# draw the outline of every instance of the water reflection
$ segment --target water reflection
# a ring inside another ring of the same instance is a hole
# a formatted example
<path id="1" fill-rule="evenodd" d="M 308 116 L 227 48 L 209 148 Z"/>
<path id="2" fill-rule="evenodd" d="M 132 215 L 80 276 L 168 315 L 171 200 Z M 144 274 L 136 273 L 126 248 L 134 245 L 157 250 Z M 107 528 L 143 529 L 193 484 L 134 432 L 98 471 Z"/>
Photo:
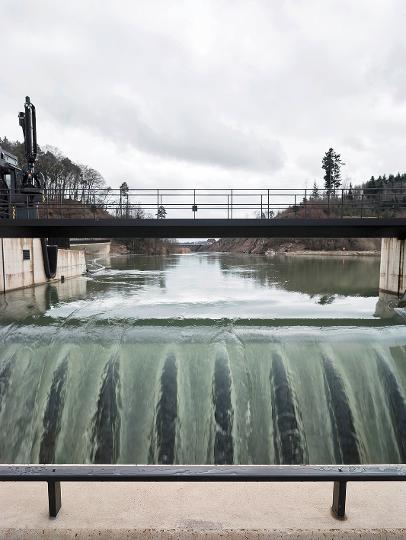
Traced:
<path id="1" fill-rule="evenodd" d="M 271 258 L 217 254 L 195 254 L 153 257 L 145 256 L 119 256 L 88 264 L 91 272 L 88 278 L 71 281 L 79 284 L 77 293 L 72 283 L 70 301 L 56 301 L 51 309 L 46 303 L 36 299 L 37 293 L 15 293 L 23 299 L 10 310 L 6 302 L 2 302 L 2 317 L 16 318 L 42 312 L 44 317 L 55 318 L 106 320 L 215 320 L 222 319 L 245 320 L 277 320 L 328 319 L 335 320 L 372 319 L 380 314 L 376 310 L 379 261 L 373 258 L 356 259 L 275 257 Z M 32 296 L 32 304 L 23 300 L 27 294 Z M 83 295 L 80 288 L 85 288 Z"/>
<path id="2" fill-rule="evenodd" d="M 9 293 L 0 295 L 0 322 L 7 322 L 21 321 L 32 318 L 36 319 L 54 308 L 74 299 L 86 298 L 88 281 L 86 278 L 80 277 L 73 279 L 69 279 L 62 282 L 49 283 L 8 292 Z"/>
<path id="3" fill-rule="evenodd" d="M 378 257 L 344 257 L 328 256 L 322 257 L 281 255 L 272 257 L 235 255 L 220 255 L 218 259 L 222 271 L 226 273 L 237 274 L 243 278 L 253 278 L 263 286 L 277 286 L 287 291 L 294 291 L 312 295 L 333 296 L 331 295 L 361 296 L 368 297 L 377 295 L 379 270 L 380 261 Z"/>

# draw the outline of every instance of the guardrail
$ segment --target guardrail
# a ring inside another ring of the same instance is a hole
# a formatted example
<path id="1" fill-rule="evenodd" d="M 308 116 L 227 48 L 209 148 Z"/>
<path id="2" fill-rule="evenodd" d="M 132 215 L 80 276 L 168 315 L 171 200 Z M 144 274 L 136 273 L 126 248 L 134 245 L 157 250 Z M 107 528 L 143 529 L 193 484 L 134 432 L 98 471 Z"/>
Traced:
<path id="1" fill-rule="evenodd" d="M 383 481 L 406 481 L 406 465 L 335 465 L 317 466 L 307 465 L 303 466 L 289 465 L 220 465 L 206 466 L 194 465 L 190 466 L 168 465 L 38 465 L 1 465 L 0 470 L 0 480 L 5 482 L 24 481 L 48 482 L 49 517 L 56 517 L 61 507 L 61 482 L 68 482 L 333 482 L 332 515 L 338 519 L 345 519 L 346 497 L 347 482 L 360 481 L 376 482 Z"/>
<path id="2" fill-rule="evenodd" d="M 41 218 L 92 218 L 96 219 L 117 218 L 183 218 L 206 219 L 211 218 L 234 219 L 250 218 L 269 219 L 276 217 L 326 218 L 333 217 L 393 217 L 402 213 L 406 216 L 406 188 L 396 188 L 378 189 L 371 188 L 365 189 L 355 188 L 331 190 L 319 189 L 316 195 L 311 189 L 222 189 L 138 189 L 118 190 L 106 189 L 88 190 L 84 192 L 68 190 L 64 191 L 49 189 L 45 191 L 42 202 L 34 204 Z M 9 198 L 6 191 L 0 193 L 1 216 L 31 218 L 29 209 L 33 207 L 32 198 L 28 193 Z"/>

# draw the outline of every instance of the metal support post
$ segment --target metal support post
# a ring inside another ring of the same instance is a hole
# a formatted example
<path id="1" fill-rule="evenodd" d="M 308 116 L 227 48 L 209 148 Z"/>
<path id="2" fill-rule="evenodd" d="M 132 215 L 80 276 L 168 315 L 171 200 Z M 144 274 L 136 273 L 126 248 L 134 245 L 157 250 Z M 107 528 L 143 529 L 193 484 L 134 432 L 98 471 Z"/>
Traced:
<path id="1" fill-rule="evenodd" d="M 334 482 L 333 496 L 332 511 L 334 516 L 338 519 L 344 519 L 345 517 L 346 493 L 346 489 L 347 481 L 338 480 Z"/>
<path id="2" fill-rule="evenodd" d="M 303 201 L 304 203 L 305 217 L 307 217 L 307 189 L 305 189 L 304 201 Z"/>
<path id="3" fill-rule="evenodd" d="M 342 189 L 341 192 L 341 218 L 343 218 L 344 212 L 344 189 Z"/>
<path id="4" fill-rule="evenodd" d="M 267 217 L 269 220 L 270 216 L 270 203 L 269 188 L 267 191 Z"/>
<path id="5" fill-rule="evenodd" d="M 48 491 L 49 513 L 49 517 L 56 517 L 61 507 L 61 487 L 59 481 L 48 481 Z"/>

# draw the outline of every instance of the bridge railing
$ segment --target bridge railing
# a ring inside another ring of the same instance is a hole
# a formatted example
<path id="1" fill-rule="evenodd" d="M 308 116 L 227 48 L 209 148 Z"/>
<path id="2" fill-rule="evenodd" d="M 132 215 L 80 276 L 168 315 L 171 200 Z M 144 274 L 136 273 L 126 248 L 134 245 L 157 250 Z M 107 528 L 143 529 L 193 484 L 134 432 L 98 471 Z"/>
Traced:
<path id="1" fill-rule="evenodd" d="M 370 218 L 401 217 L 406 215 L 406 188 L 393 188 L 385 190 L 375 188 L 357 189 L 320 190 L 316 192 L 306 189 L 219 189 L 143 189 L 115 190 L 107 189 L 89 190 L 85 193 L 57 190 L 49 190 L 44 193 L 43 200 L 37 206 L 40 218 L 87 218 L 91 219 L 150 218 L 162 219 L 167 218 L 223 219 L 246 218 L 269 219 L 276 218 Z M 29 209 L 33 206 L 30 194 L 20 195 L 17 200 L 8 199 L 6 192 L 0 192 L 0 200 L 1 214 L 11 217 L 30 217 Z"/>
<path id="2" fill-rule="evenodd" d="M 339 519 L 345 519 L 346 495 L 347 482 L 406 481 L 406 465 L 331 465 L 317 466 L 307 465 L 303 466 L 293 465 L 216 465 L 206 466 L 194 465 L 190 466 L 170 465 L 11 465 L 0 465 L 0 481 L 8 482 L 25 481 L 48 482 L 49 517 L 56 517 L 61 507 L 61 482 L 68 482 L 329 482 L 333 482 L 332 515 Z"/>

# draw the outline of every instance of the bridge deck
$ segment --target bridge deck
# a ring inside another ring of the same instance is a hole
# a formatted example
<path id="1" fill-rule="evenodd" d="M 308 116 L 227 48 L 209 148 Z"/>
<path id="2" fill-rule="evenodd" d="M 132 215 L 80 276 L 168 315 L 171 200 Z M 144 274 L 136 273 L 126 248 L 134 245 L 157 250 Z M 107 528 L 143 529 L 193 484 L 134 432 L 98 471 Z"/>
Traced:
<path id="1" fill-rule="evenodd" d="M 135 237 L 142 238 L 196 238 L 219 237 L 264 237 L 286 238 L 290 237 L 303 238 L 382 238 L 389 237 L 406 238 L 406 218 L 393 218 L 389 219 L 371 218 L 309 219 L 301 218 L 292 219 L 14 219 L 0 219 L 0 237 L 5 238 L 32 237 L 113 238 Z"/>

